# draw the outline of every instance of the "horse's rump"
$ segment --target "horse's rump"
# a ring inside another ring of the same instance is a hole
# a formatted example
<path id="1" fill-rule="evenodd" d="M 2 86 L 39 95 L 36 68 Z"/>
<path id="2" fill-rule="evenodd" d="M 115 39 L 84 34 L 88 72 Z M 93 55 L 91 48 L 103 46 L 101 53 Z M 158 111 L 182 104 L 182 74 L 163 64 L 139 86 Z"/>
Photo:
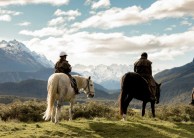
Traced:
<path id="1" fill-rule="evenodd" d="M 156 101 L 152 99 L 151 98 L 151 93 L 149 87 L 148 82 L 138 74 L 133 72 L 128 72 L 122 77 L 121 82 L 121 87 L 120 104 L 120 114 L 123 115 L 123 119 L 127 118 L 126 117 L 127 112 L 127 108 L 130 102 L 133 98 L 143 101 L 142 107 L 142 116 L 144 116 L 145 112 L 145 107 L 147 102 L 151 102 L 151 105 L 153 117 L 155 117 L 155 102 L 158 103 L 159 103 L 160 93 L 160 85 L 162 84 L 156 84 L 157 88 L 156 93 Z"/>
<path id="2" fill-rule="evenodd" d="M 57 123 L 58 122 L 61 110 L 61 106 L 62 106 L 64 101 L 66 101 L 70 102 L 69 117 L 70 120 L 72 120 L 72 110 L 74 102 L 75 102 L 76 94 L 72 86 L 71 85 L 71 81 L 68 75 L 67 75 L 63 73 L 54 73 L 49 77 L 48 82 L 47 88 L 48 92 L 47 99 L 47 108 L 45 112 L 43 117 L 45 120 L 49 120 L 51 117 L 51 120 L 55 119 L 55 123 Z M 95 92 L 94 88 L 94 84 L 90 77 L 87 78 L 82 76 L 75 75 L 72 77 L 74 77 L 78 85 L 77 86 L 79 90 L 81 90 L 90 98 L 94 97 Z M 54 108 L 54 103 L 56 103 L 56 105 Z M 52 109 L 56 108 L 56 110 L 55 111 Z M 55 112 L 55 116 L 54 114 Z"/>
<path id="3" fill-rule="evenodd" d="M 135 96 L 136 94 L 138 97 L 143 94 L 145 95 L 146 94 L 142 91 L 146 91 L 148 95 L 149 93 L 148 84 L 146 80 L 138 74 L 134 72 L 130 72 L 126 73 L 122 78 L 121 85 L 121 89 L 124 93 L 125 92 L 129 93 Z"/>
<path id="4" fill-rule="evenodd" d="M 63 73 L 55 73 L 51 75 L 48 80 L 47 89 L 48 92 L 47 97 L 47 108 L 45 112 L 45 114 L 43 118 L 46 120 L 49 120 L 51 116 L 51 113 L 54 107 L 54 103 L 57 98 L 58 100 L 64 98 L 60 96 L 64 95 L 66 94 L 64 93 L 68 91 L 64 89 L 67 88 L 70 86 L 70 81 L 68 77 L 68 76 Z"/>
<path id="5" fill-rule="evenodd" d="M 134 98 L 140 100 L 144 101 L 147 100 L 147 102 L 150 98 L 149 90 L 147 81 L 138 74 L 133 72 L 128 72 L 122 77 L 121 82 L 121 86 L 120 103 L 120 114 L 126 114 L 126 111 L 130 101 Z"/>

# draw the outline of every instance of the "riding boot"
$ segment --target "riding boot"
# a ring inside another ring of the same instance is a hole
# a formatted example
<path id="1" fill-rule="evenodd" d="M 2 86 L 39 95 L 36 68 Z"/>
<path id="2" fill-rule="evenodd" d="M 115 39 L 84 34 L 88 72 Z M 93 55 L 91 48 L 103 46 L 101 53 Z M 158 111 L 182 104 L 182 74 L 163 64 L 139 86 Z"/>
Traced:
<path id="1" fill-rule="evenodd" d="M 75 94 L 80 94 L 78 88 L 75 86 L 74 88 Z"/>
<path id="2" fill-rule="evenodd" d="M 156 90 L 154 86 L 149 86 L 150 94 L 150 99 L 154 101 L 157 101 L 157 99 L 155 95 L 155 92 Z"/>
<path id="3" fill-rule="evenodd" d="M 76 94 L 80 94 L 78 89 L 77 86 L 76 80 L 73 78 L 72 77 L 73 82 L 72 80 L 73 84 L 73 86 L 75 93 Z"/>
<path id="4" fill-rule="evenodd" d="M 190 105 L 194 105 L 194 100 L 192 100 L 190 104 Z"/>
<path id="5" fill-rule="evenodd" d="M 75 94 L 80 94 L 78 88 L 77 89 L 77 84 L 75 78 L 72 77 L 71 74 L 67 73 L 67 74 L 70 80 L 71 84 L 71 85 L 73 88 L 75 92 Z"/>

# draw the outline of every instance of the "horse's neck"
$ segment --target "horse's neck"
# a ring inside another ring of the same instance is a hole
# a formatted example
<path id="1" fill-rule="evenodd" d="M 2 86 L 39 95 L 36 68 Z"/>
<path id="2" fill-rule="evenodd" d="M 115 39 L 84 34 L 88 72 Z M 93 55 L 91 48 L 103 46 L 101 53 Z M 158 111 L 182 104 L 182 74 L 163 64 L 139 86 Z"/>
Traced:
<path id="1" fill-rule="evenodd" d="M 75 76 L 77 75 L 73 76 L 76 80 L 77 86 L 79 89 L 86 87 L 85 86 L 85 78 L 84 78 L 80 76 Z"/>

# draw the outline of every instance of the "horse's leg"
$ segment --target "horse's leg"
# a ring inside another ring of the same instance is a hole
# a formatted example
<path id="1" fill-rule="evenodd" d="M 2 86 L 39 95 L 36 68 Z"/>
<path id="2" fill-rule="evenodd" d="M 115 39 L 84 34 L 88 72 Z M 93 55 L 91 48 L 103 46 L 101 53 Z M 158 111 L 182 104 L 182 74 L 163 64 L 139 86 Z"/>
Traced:
<path id="1" fill-rule="evenodd" d="M 145 114 L 145 110 L 147 102 L 143 101 L 142 106 L 142 116 L 146 115 Z"/>
<path id="2" fill-rule="evenodd" d="M 53 108 L 51 112 L 51 122 L 53 122 L 54 124 L 55 118 L 54 119 L 55 114 L 55 110 L 57 109 Z"/>
<path id="3" fill-rule="evenodd" d="M 69 114 L 69 119 L 71 122 L 72 118 L 72 114 L 74 102 L 74 100 L 72 100 L 70 101 Z"/>
<path id="4" fill-rule="evenodd" d="M 57 102 L 55 116 L 55 123 L 58 123 L 59 122 L 59 118 L 61 114 L 61 108 L 62 104 L 61 100 L 58 100 Z"/>
<path id="5" fill-rule="evenodd" d="M 155 102 L 151 102 L 151 106 L 152 112 L 153 117 L 155 117 Z"/>
<path id="6" fill-rule="evenodd" d="M 129 104 L 133 98 L 132 97 L 128 97 L 130 96 L 128 95 L 124 102 L 123 109 L 122 121 L 125 121 L 126 119 L 127 109 L 129 105 Z"/>

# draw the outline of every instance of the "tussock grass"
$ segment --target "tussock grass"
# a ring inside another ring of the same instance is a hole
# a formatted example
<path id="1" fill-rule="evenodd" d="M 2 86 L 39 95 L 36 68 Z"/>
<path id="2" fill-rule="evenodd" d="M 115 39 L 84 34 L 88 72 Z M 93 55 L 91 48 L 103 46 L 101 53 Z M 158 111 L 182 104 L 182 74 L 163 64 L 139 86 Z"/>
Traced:
<path id="1" fill-rule="evenodd" d="M 157 108 L 156 109 L 157 117 L 162 120 L 177 122 L 187 122 L 192 121 L 193 123 L 194 119 L 194 106 L 183 104 L 179 104 L 175 105 L 169 105 L 161 106 Z"/>
<path id="2" fill-rule="evenodd" d="M 134 118 L 129 116 L 125 122 L 119 121 L 121 120 L 116 121 L 108 120 L 104 118 L 85 119 L 81 118 L 72 121 L 68 121 L 62 120 L 59 124 L 55 124 L 50 122 L 26 123 L 12 121 L 6 122 L 0 122 L 0 137 L 5 138 L 27 138 L 25 137 L 34 138 L 32 137 L 41 138 L 56 138 L 60 137 L 71 138 L 110 138 L 140 138 L 144 137 L 159 138 L 193 138 L 194 136 L 193 131 L 194 123 L 190 122 L 183 123 L 179 123 L 166 121 L 144 117 L 145 118 Z"/>
<path id="3" fill-rule="evenodd" d="M 145 117 L 141 117 L 140 110 L 136 110 L 128 109 L 128 113 L 127 122 L 120 121 L 119 111 L 118 107 L 109 103 L 105 103 L 96 101 L 92 101 L 81 104 L 75 104 L 74 109 L 73 121 L 67 121 L 68 117 L 68 106 L 64 106 L 62 112 L 62 119 L 60 123 L 56 124 L 50 122 L 46 122 L 42 120 L 42 114 L 46 108 L 46 104 L 47 103 L 33 100 L 24 102 L 16 101 L 14 103 L 6 105 L 0 105 L 0 114 L 1 118 L 0 125 L 0 137 L 5 138 L 27 138 L 53 138 L 57 137 L 90 138 L 121 138 L 139 138 L 143 137 L 160 138 L 194 138 L 194 121 L 193 123 L 194 115 L 194 107 L 187 105 L 161 106 L 156 108 L 156 118 L 152 118 L 148 107 L 146 110 L 147 113 Z M 2 121 L 7 117 L 6 121 Z"/>
<path id="4" fill-rule="evenodd" d="M 43 121 L 42 117 L 42 113 L 45 111 L 46 107 L 45 103 L 33 100 L 28 101 L 24 102 L 17 100 L 18 101 L 14 101 L 14 102 L 7 105 L 5 105 L 1 104 L 0 109 L 0 114 L 1 120 L 5 121 L 10 120 L 17 120 L 23 122 L 34 122 Z"/>
<path id="5" fill-rule="evenodd" d="M 46 102 L 43 102 L 34 100 L 30 100 L 25 102 L 17 101 L 7 105 L 3 104 L 0 105 L 0 119 L 4 121 L 11 120 L 17 120 L 23 122 L 38 122 L 43 121 L 42 117 L 43 113 L 46 109 Z M 94 101 L 90 101 L 85 103 L 79 104 L 79 103 L 74 106 L 73 120 L 74 119 L 83 118 L 88 119 L 101 118 L 105 118 L 109 120 L 114 120 L 116 121 L 121 119 L 120 115 L 119 114 L 119 108 L 112 103 Z M 177 105 L 168 105 L 157 106 L 156 111 L 156 118 L 161 119 L 159 120 L 178 122 L 193 122 L 194 120 L 194 106 L 188 105 L 181 104 Z M 137 118 L 141 117 L 140 114 L 141 116 L 140 110 L 132 109 L 129 106 L 128 111 L 128 116 L 132 117 L 133 118 Z M 62 116 L 61 114 L 62 119 L 67 120 L 68 120 L 69 116 L 69 112 L 68 110 L 69 106 L 62 106 Z M 152 116 L 151 112 L 149 108 L 146 108 L 146 115 L 148 118 L 152 118 Z"/>

